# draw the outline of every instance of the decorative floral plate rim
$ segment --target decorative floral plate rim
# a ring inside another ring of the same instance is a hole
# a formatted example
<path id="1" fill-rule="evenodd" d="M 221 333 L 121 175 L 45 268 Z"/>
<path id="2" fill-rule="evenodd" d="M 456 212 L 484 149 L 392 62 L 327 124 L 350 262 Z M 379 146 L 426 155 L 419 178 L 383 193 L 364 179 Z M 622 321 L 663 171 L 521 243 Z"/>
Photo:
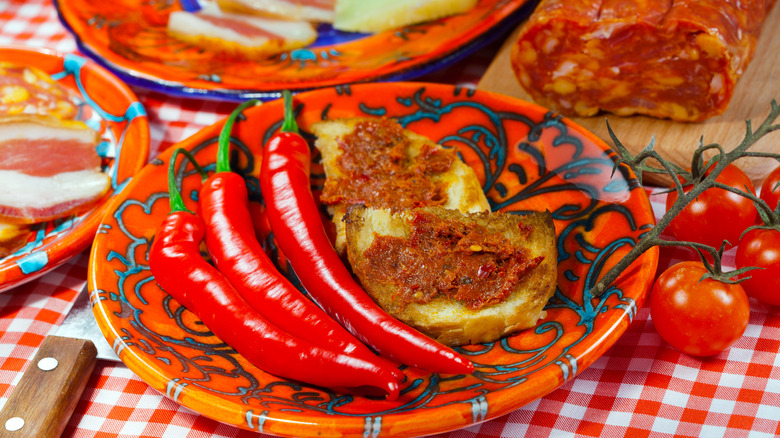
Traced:
<path id="1" fill-rule="evenodd" d="M 0 293 L 38 277 L 62 264 L 88 247 L 107 208 L 108 200 L 112 198 L 126 186 L 135 172 L 146 164 L 149 152 L 149 129 L 145 110 L 130 88 L 101 66 L 79 55 L 58 52 L 48 49 L 11 45 L 0 47 L 0 59 L 7 62 L 37 67 L 50 75 L 75 93 L 81 113 L 89 113 L 82 117 L 86 124 L 101 131 L 101 140 L 97 151 L 104 159 L 104 169 L 111 177 L 109 192 L 100 202 L 85 212 L 34 226 L 33 236 L 22 248 L 0 260 Z"/>
<path id="2" fill-rule="evenodd" d="M 80 51 L 112 72 L 128 84 L 179 97 L 237 101 L 253 98 L 269 100 L 279 97 L 282 89 L 289 89 L 299 92 L 323 87 L 370 81 L 396 81 L 409 80 L 450 65 L 473 53 L 508 32 L 531 11 L 534 0 L 482 0 L 469 12 L 437 21 L 365 36 L 337 31 L 324 24 L 326 36 L 307 47 L 282 54 L 269 59 L 254 62 L 228 60 L 196 53 L 191 62 L 183 62 L 195 49 L 183 46 L 164 34 L 166 17 L 171 10 L 180 9 L 179 2 L 172 2 L 146 5 L 143 13 L 109 13 L 112 8 L 130 7 L 129 3 L 91 2 L 84 0 L 54 0 L 60 22 L 74 35 Z M 118 30 L 144 19 L 146 24 L 124 34 Z M 142 45 L 153 40 L 153 48 L 147 54 Z"/>
<path id="3" fill-rule="evenodd" d="M 295 96 L 299 124 L 305 133 L 310 124 L 321 119 L 359 115 L 388 116 L 446 146 L 455 148 L 477 173 L 494 208 L 518 212 L 549 208 L 555 219 L 558 238 L 559 288 L 546 307 L 547 317 L 534 328 L 490 344 L 459 348 L 475 362 L 476 372 L 467 376 L 435 375 L 402 366 L 407 378 L 399 401 L 394 402 L 326 391 L 280 379 L 260 371 L 205 333 L 197 319 L 159 289 L 149 271 L 146 255 L 156 227 L 168 211 L 165 177 L 171 151 L 180 146 L 191 150 L 200 163 L 211 169 L 221 121 L 170 148 L 142 170 L 121 198 L 115 199 L 103 221 L 90 257 L 89 286 L 93 310 L 104 335 L 126 365 L 148 384 L 175 401 L 210 418 L 243 428 L 281 436 L 420 436 L 461 428 L 503 415 L 556 389 L 599 358 L 621 335 L 643 303 L 653 279 L 658 261 L 657 248 L 647 252 L 599 299 L 583 291 L 656 222 L 647 195 L 630 171 L 621 166 L 612 178 L 614 153 L 601 140 L 564 118 L 535 105 L 501 95 L 438 84 L 392 83 L 356 85 L 312 91 Z M 245 175 L 251 192 L 256 193 L 259 145 L 281 126 L 282 103 L 276 100 L 248 110 L 234 130 L 235 169 Z M 177 173 L 186 202 L 195 210 L 200 179 L 191 167 L 179 165 Z M 314 190 L 321 184 L 321 168 L 313 165 Z"/>

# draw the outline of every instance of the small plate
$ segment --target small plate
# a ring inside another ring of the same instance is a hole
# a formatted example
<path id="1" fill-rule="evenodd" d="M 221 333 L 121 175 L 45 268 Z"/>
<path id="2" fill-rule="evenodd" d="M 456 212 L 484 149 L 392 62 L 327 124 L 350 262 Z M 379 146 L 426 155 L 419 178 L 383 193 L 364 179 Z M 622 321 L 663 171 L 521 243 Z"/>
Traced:
<path id="1" fill-rule="evenodd" d="M 98 147 L 98 153 L 103 159 L 103 171 L 111 176 L 111 184 L 108 194 L 92 209 L 81 214 L 35 225 L 32 236 L 22 248 L 0 260 L 0 293 L 37 277 L 55 268 L 79 253 L 90 245 L 107 206 L 107 201 L 115 196 L 147 162 L 149 151 L 149 129 L 145 110 L 131 90 L 108 71 L 83 57 L 71 54 L 62 54 L 50 50 L 19 47 L 0 47 L 0 60 L 17 64 L 37 67 L 74 92 L 79 108 L 79 119 L 101 133 L 101 142 Z"/>
<path id="2" fill-rule="evenodd" d="M 458 348 L 475 362 L 476 371 L 469 375 L 436 375 L 405 367 L 406 380 L 400 398 L 393 402 L 326 391 L 269 375 L 219 343 L 191 313 L 183 309 L 159 288 L 149 270 L 147 256 L 155 231 L 168 212 L 166 176 L 170 156 L 175 147 L 189 148 L 202 165 L 213 166 L 220 123 L 206 128 L 166 151 L 139 173 L 122 197 L 114 201 L 102 224 L 90 258 L 90 286 L 95 315 L 104 334 L 127 366 L 153 387 L 175 401 L 206 416 L 236 426 L 282 436 L 418 436 L 458 429 L 502 415 L 554 390 L 595 361 L 622 334 L 644 301 L 659 261 L 656 248 L 644 253 L 600 299 L 585 291 L 655 223 L 648 197 L 631 173 L 623 167 L 612 176 L 614 153 L 600 140 L 569 121 L 538 106 L 504 96 L 438 84 L 392 83 L 349 86 L 308 92 L 295 96 L 299 125 L 305 133 L 313 122 L 326 118 L 366 115 L 394 117 L 407 127 L 457 151 L 474 168 L 494 209 L 518 212 L 549 209 L 553 214 L 558 237 L 558 289 L 546 308 L 547 317 L 534 328 L 494 343 Z M 283 109 L 279 100 L 249 109 L 233 131 L 238 140 L 236 163 L 257 200 L 257 176 L 262 144 L 280 127 Z M 189 208 L 195 210 L 200 178 L 191 166 L 179 167 L 184 196 Z M 322 169 L 315 156 L 313 188 L 322 187 Z"/>
<path id="3" fill-rule="evenodd" d="M 448 65 L 477 50 L 515 26 L 530 12 L 533 1 L 521 0 L 482 0 L 468 12 L 436 21 L 370 35 L 337 31 L 328 25 L 319 25 L 319 39 L 309 47 L 284 53 L 265 60 L 249 61 L 226 57 L 183 43 L 166 35 L 168 14 L 182 8 L 179 1 L 155 2 L 129 0 L 120 2 L 81 0 L 54 0 L 60 20 L 75 36 L 80 51 L 111 70 L 126 83 L 176 96 L 228 100 L 243 100 L 248 98 L 271 99 L 278 97 L 283 89 L 299 91 L 329 86 L 368 81 L 407 80 Z"/>

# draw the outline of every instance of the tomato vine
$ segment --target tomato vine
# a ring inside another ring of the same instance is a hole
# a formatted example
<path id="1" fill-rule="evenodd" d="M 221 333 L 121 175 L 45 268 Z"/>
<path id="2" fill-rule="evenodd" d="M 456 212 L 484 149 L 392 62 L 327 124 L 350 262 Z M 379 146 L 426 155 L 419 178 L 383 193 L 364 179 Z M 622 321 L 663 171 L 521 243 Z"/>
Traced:
<path id="1" fill-rule="evenodd" d="M 722 243 L 719 248 L 699 242 L 689 241 L 670 241 L 661 237 L 673 219 L 687 206 L 709 189 L 716 188 L 737 194 L 753 202 L 763 223 L 748 227 L 745 232 L 758 228 L 780 231 L 780 206 L 770 206 L 766 201 L 749 190 L 731 186 L 717 180 L 723 171 L 739 159 L 747 157 L 774 159 L 780 162 L 780 153 L 758 152 L 749 150 L 762 138 L 773 131 L 780 130 L 780 123 L 776 123 L 780 113 L 780 106 L 772 99 L 770 111 L 764 121 L 754 130 L 751 120 L 745 120 L 746 129 L 744 138 L 738 145 L 728 151 L 718 143 L 704 144 L 702 138 L 692 156 L 690 169 L 685 169 L 664 159 L 654 148 L 655 138 L 634 157 L 619 140 L 607 122 L 608 131 L 618 153 L 615 170 L 621 165 L 627 166 L 635 173 L 641 185 L 643 173 L 665 173 L 674 183 L 667 193 L 674 193 L 677 197 L 654 227 L 645 234 L 630 251 L 595 284 L 591 291 L 593 296 L 601 296 L 625 269 L 642 254 L 653 246 L 685 246 L 697 251 L 707 272 L 702 278 L 711 278 L 728 284 L 739 283 L 746 279 L 745 274 L 758 267 L 746 266 L 727 272 L 723 272 L 721 259 L 726 242 Z M 648 165 L 648 159 L 658 163 L 659 167 Z M 706 160 L 704 156 L 711 152 L 715 152 Z"/>

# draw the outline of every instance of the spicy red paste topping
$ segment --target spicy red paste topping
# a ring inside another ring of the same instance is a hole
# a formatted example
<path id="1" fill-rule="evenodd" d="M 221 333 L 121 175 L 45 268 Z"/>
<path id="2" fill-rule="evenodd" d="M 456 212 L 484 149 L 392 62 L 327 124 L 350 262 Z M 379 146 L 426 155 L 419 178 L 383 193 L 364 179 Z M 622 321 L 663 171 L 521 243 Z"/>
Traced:
<path id="1" fill-rule="evenodd" d="M 457 158 L 453 151 L 425 145 L 416 157 L 411 158 L 404 154 L 410 143 L 399 124 L 389 119 L 384 118 L 375 120 L 358 122 L 353 132 L 339 139 L 339 145 L 343 152 L 336 162 L 344 176 L 339 179 L 331 178 L 325 183 L 321 198 L 324 204 L 361 203 L 367 206 L 398 209 L 441 205 L 447 202 L 446 188 L 444 184 L 432 181 L 431 175 L 446 172 Z"/>
<path id="2" fill-rule="evenodd" d="M 364 273 L 362 278 L 373 278 L 380 282 L 394 284 L 399 288 L 394 300 L 402 308 L 409 303 L 426 303 L 439 296 L 461 301 L 467 307 L 474 310 L 503 302 L 517 286 L 520 281 L 543 261 L 544 256 L 532 258 L 521 248 L 517 248 L 500 232 L 493 232 L 478 224 L 441 218 L 429 212 L 417 211 L 411 223 L 411 233 L 408 239 L 389 236 L 376 236 L 368 249 L 364 252 L 365 260 L 356 267 Z M 527 226 L 521 226 L 522 233 L 529 235 L 532 229 Z"/>

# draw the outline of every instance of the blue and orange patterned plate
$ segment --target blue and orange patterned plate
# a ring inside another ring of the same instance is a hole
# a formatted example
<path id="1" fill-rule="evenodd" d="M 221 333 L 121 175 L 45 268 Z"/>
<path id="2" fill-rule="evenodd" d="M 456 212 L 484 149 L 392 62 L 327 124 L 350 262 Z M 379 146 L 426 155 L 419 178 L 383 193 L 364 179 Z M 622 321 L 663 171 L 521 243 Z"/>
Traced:
<path id="1" fill-rule="evenodd" d="M 145 111 L 131 90 L 107 70 L 80 56 L 69 54 L 63 54 L 48 50 L 20 47 L 0 47 L 0 60 L 14 64 L 30 66 L 43 71 L 72 92 L 74 102 L 78 109 L 78 118 L 102 134 L 97 153 L 101 156 L 103 171 L 110 175 L 111 183 L 108 194 L 89 210 L 53 221 L 34 225 L 30 236 L 21 248 L 0 260 L 0 293 L 37 277 L 55 268 L 87 248 L 91 243 L 107 206 L 107 201 L 115 196 L 147 162 L 149 151 L 149 129 Z"/>
<path id="2" fill-rule="evenodd" d="M 370 35 L 337 31 L 326 25 L 319 25 L 319 39 L 309 47 L 284 53 L 264 60 L 243 60 L 222 55 L 182 43 L 166 34 L 167 19 L 171 12 L 182 9 L 181 2 L 129 0 L 116 1 L 54 0 L 60 20 L 75 36 L 80 51 L 112 71 L 128 84 L 178 96 L 228 100 L 241 100 L 252 97 L 266 100 L 278 97 L 284 88 L 296 91 L 367 81 L 408 80 L 451 64 L 506 33 L 530 13 L 532 0 L 479 0 L 477 6 L 465 13 L 435 21 Z"/>
<path id="3" fill-rule="evenodd" d="M 169 211 L 166 180 L 168 162 L 175 147 L 189 148 L 201 164 L 213 167 L 221 122 L 206 128 L 163 153 L 139 173 L 122 196 L 112 202 L 91 252 L 89 283 L 94 312 L 103 333 L 129 368 L 155 389 L 188 408 L 224 423 L 281 436 L 420 436 L 466 427 L 507 413 L 550 392 L 588 367 L 619 338 L 643 303 L 653 280 L 659 256 L 655 248 L 645 253 L 600 297 L 594 297 L 588 289 L 654 225 L 654 216 L 646 194 L 630 171 L 621 167 L 613 176 L 614 152 L 593 135 L 556 114 L 535 105 L 504 96 L 443 85 L 400 82 L 349 86 L 305 92 L 295 97 L 299 125 L 305 134 L 312 123 L 327 118 L 368 115 L 393 117 L 408 128 L 456 150 L 476 171 L 493 209 L 506 211 L 551 210 L 557 233 L 559 275 L 556 292 L 546 307 L 547 315 L 536 327 L 497 342 L 458 348 L 475 363 L 476 371 L 468 375 L 437 375 L 405 367 L 406 380 L 399 400 L 393 401 L 337 393 L 278 378 L 260 370 L 217 340 L 200 321 L 161 290 L 150 272 L 147 256 L 156 229 Z M 263 143 L 281 126 L 283 109 L 279 100 L 249 109 L 235 128 L 236 169 L 247 178 L 254 201 L 259 199 L 257 178 Z M 200 181 L 198 174 L 186 162 L 177 169 L 187 206 L 195 211 Z M 316 153 L 312 169 L 314 191 L 321 187 L 323 174 Z"/>

